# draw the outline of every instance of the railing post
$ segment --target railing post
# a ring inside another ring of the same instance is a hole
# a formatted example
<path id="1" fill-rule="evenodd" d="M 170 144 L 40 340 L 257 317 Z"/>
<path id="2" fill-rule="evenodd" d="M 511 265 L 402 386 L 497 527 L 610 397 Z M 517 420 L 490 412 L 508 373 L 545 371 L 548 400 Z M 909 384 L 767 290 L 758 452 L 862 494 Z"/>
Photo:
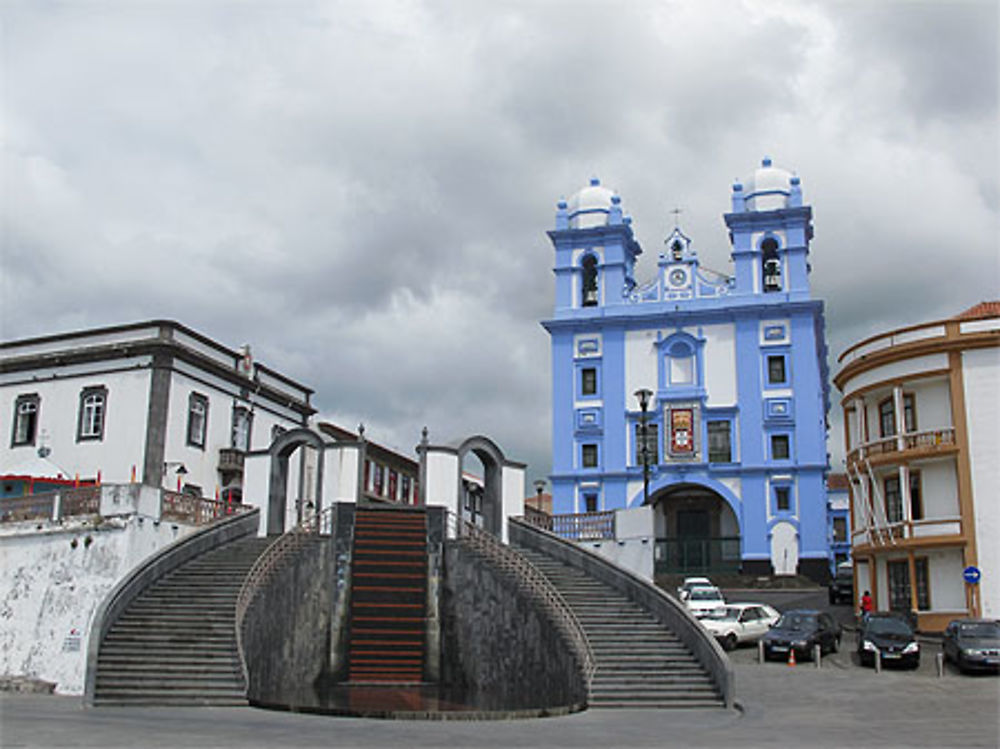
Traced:
<path id="1" fill-rule="evenodd" d="M 815 644 L 813 648 L 813 655 L 814 665 L 816 669 L 821 669 L 822 649 L 820 644 Z"/>
<path id="2" fill-rule="evenodd" d="M 875 649 L 874 664 L 875 673 L 881 673 L 881 656 L 880 651 L 877 649 Z"/>
<path id="3" fill-rule="evenodd" d="M 935 656 L 936 673 L 938 678 L 942 678 L 944 674 L 944 656 L 943 652 L 938 652 Z"/>

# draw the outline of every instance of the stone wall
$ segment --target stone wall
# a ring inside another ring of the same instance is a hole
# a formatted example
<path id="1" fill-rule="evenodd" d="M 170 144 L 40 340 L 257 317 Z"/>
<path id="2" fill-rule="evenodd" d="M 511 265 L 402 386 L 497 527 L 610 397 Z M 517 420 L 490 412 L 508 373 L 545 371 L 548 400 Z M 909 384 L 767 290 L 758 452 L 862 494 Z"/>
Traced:
<path id="1" fill-rule="evenodd" d="M 441 675 L 443 684 L 482 709 L 507 710 L 561 708 L 585 705 L 587 697 L 583 675 L 569 645 L 536 603 L 520 589 L 513 579 L 461 544 L 451 541 L 445 545 L 445 574 L 442 593 L 442 644 Z"/>
<path id="2" fill-rule="evenodd" d="M 96 610 L 106 596 L 132 569 L 156 552 L 196 529 L 131 514 L 130 516 L 102 519 L 93 517 L 68 519 L 61 524 L 49 522 L 5 525 L 0 534 L 0 674 L 35 678 L 55 683 L 59 694 L 82 694 L 84 690 L 89 638 Z"/>
<path id="3" fill-rule="evenodd" d="M 315 701 L 313 686 L 323 673 L 329 660 L 331 613 L 333 609 L 334 579 L 334 546 L 330 537 L 315 536 L 292 557 L 285 560 L 259 592 L 246 613 L 243 646 L 249 675 L 248 696 L 253 703 L 269 705 L 312 705 Z"/>

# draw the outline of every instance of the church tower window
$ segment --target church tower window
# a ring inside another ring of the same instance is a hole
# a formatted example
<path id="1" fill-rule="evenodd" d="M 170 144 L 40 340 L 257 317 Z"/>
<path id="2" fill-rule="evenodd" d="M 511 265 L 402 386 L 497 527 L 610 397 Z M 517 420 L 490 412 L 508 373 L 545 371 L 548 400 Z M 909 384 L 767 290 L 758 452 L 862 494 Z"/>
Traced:
<path id="1" fill-rule="evenodd" d="M 761 250 L 763 279 L 763 291 L 770 292 L 780 291 L 782 287 L 781 276 L 781 263 L 777 255 L 778 243 L 773 237 L 766 237 L 760 245 Z"/>
<path id="2" fill-rule="evenodd" d="M 592 255 L 586 255 L 582 262 L 582 306 L 596 306 L 599 300 L 598 287 L 598 280 L 597 259 Z"/>

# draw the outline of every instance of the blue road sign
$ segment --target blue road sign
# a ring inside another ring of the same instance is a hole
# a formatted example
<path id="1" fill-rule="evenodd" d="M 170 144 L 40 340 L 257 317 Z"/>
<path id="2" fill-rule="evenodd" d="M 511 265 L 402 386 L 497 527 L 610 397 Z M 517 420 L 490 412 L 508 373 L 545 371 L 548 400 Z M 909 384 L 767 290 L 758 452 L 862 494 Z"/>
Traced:
<path id="1" fill-rule="evenodd" d="M 965 581 L 971 584 L 977 584 L 981 577 L 981 571 L 976 566 L 969 566 L 964 569 L 963 574 Z"/>

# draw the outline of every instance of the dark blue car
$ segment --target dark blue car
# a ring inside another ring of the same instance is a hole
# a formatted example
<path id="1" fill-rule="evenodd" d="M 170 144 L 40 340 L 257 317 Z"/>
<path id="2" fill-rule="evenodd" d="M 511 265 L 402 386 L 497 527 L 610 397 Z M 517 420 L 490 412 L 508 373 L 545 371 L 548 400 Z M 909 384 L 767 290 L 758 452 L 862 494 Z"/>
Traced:
<path id="1" fill-rule="evenodd" d="M 1000 621 L 984 619 L 961 619 L 950 622 L 944 633 L 943 642 L 944 658 L 954 663 L 963 672 L 971 671 L 1000 672 Z"/>

